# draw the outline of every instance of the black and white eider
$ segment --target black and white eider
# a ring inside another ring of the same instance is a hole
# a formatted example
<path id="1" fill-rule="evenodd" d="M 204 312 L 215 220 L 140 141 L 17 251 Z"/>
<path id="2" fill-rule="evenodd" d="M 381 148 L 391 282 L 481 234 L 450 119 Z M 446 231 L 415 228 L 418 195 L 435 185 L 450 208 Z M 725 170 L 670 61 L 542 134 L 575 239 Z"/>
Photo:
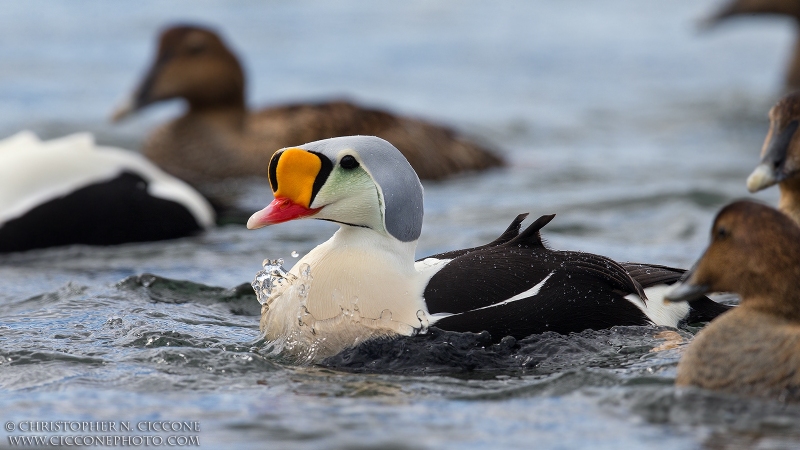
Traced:
<path id="1" fill-rule="evenodd" d="M 518 338 L 547 331 L 565 333 L 623 325 L 676 325 L 695 311 L 697 320 L 709 320 L 728 308 L 707 299 L 693 305 L 693 311 L 685 304 L 664 304 L 660 295 L 683 274 L 682 270 L 642 264 L 629 264 L 627 268 L 606 257 L 581 252 L 548 250 L 538 233 L 554 216 L 542 216 L 522 232 L 517 232 L 524 215 L 518 217 L 500 238 L 484 246 L 435 255 L 415 262 L 414 255 L 423 220 L 423 189 L 415 172 L 400 152 L 386 140 L 369 136 L 351 136 L 324 140 L 277 151 L 269 163 L 269 178 L 275 198 L 266 208 L 252 215 L 247 224 L 251 229 L 307 217 L 340 223 L 340 228 L 332 237 L 309 252 L 289 271 L 289 282 L 263 300 L 261 328 L 269 342 L 276 342 L 294 352 L 322 358 L 373 337 L 413 333 L 430 325 L 453 331 L 489 331 L 495 340 L 510 335 Z"/>
<path id="2" fill-rule="evenodd" d="M 33 249 L 73 244 L 110 245 L 128 242 L 163 240 L 191 235 L 212 226 L 215 220 L 215 213 L 206 200 L 186 183 L 167 174 L 139 154 L 121 149 L 97 146 L 91 134 L 83 133 L 43 142 L 33 133 L 24 131 L 0 142 L 0 253 L 23 251 Z"/>

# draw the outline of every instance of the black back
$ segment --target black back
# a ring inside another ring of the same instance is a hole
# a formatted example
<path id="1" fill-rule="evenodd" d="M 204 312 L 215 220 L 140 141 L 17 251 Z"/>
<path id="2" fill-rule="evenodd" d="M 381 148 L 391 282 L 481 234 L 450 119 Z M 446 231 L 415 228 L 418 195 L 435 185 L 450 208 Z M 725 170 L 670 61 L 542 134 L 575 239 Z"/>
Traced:
<path id="1" fill-rule="evenodd" d="M 538 231 L 555 216 L 542 216 L 518 236 L 498 244 L 479 247 L 454 258 L 431 278 L 423 294 L 430 314 L 445 313 L 454 314 L 436 322 L 437 327 L 454 331 L 489 331 L 496 340 L 508 335 L 519 338 L 546 331 L 566 333 L 588 329 L 599 329 L 617 325 L 643 325 L 649 322 L 641 310 L 623 297 L 633 292 L 644 297 L 642 287 L 617 262 L 598 255 L 578 252 L 561 252 L 548 249 L 542 241 Z M 546 280 L 537 293 L 509 303 L 498 304 L 529 290 Z"/>

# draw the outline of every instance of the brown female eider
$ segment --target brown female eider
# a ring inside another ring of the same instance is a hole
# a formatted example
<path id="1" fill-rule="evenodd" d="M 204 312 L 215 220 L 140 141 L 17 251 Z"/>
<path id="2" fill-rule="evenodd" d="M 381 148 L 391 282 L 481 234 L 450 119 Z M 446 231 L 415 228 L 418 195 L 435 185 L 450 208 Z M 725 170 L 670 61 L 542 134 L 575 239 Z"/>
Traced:
<path id="1" fill-rule="evenodd" d="M 345 101 L 294 104 L 273 107 L 255 112 L 248 111 L 245 105 L 245 77 L 237 58 L 217 34 L 208 29 L 195 26 L 177 26 L 166 29 L 161 35 L 157 57 L 129 102 L 114 113 L 115 121 L 156 102 L 180 97 L 188 102 L 188 111 L 181 117 L 157 129 L 144 144 L 143 153 L 165 170 L 193 184 L 199 184 L 231 177 L 266 176 L 265 167 L 275 150 L 289 146 L 342 135 L 377 135 L 396 145 L 423 179 L 441 179 L 460 172 L 482 170 L 503 165 L 503 160 L 491 151 L 459 136 L 451 129 L 412 118 L 393 115 L 385 111 L 361 107 Z"/>
<path id="2" fill-rule="evenodd" d="M 781 195 L 778 209 L 792 218 L 796 223 L 800 224 L 800 133 L 796 133 L 800 121 L 800 93 L 793 93 L 785 96 L 777 102 L 769 112 L 769 116 L 771 124 L 762 149 L 760 163 L 754 170 L 747 180 L 747 186 L 750 192 L 756 192 L 778 183 Z"/>
<path id="3" fill-rule="evenodd" d="M 721 315 L 700 331 L 688 348 L 679 363 L 676 384 L 680 386 L 690 385 L 740 395 L 790 401 L 800 401 L 800 291 L 797 283 L 800 278 L 800 227 L 784 214 L 767 206 L 747 201 L 740 201 L 727 206 L 717 215 L 712 228 L 711 243 L 693 270 L 686 275 L 685 281 L 664 297 L 671 301 L 691 301 L 709 291 L 737 292 L 742 298 L 740 306 Z"/>

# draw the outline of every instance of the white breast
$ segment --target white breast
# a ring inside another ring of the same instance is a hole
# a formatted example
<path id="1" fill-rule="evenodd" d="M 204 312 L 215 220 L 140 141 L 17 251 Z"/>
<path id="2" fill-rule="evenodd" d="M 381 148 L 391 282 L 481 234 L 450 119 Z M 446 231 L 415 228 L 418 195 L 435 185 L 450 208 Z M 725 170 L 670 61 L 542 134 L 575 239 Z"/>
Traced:
<path id="1" fill-rule="evenodd" d="M 343 226 L 333 237 L 304 256 L 289 272 L 297 278 L 262 310 L 261 328 L 267 339 L 278 343 L 281 351 L 302 355 L 306 358 L 318 358 L 337 353 L 346 348 L 373 337 L 399 334 L 410 335 L 427 326 L 428 313 L 422 297 L 425 278 L 418 273 L 414 266 L 413 256 L 416 242 L 404 243 L 366 228 Z M 310 267 L 310 277 L 303 275 L 302 270 Z"/>

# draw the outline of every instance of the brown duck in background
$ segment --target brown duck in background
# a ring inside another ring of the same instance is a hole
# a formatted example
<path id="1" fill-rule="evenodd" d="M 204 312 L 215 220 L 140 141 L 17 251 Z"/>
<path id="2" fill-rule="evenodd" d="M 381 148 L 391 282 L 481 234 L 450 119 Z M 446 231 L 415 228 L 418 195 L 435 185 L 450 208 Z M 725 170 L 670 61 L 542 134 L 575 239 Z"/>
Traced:
<path id="1" fill-rule="evenodd" d="M 790 217 L 800 225 L 800 135 L 797 131 L 800 120 L 800 93 L 794 93 L 782 97 L 769 111 L 770 127 L 761 151 L 761 160 L 747 180 L 747 186 L 750 192 L 756 192 L 778 183 L 781 195 L 778 209 Z"/>
<path id="2" fill-rule="evenodd" d="M 800 0 L 731 0 L 722 6 L 719 10 L 704 21 L 704 27 L 712 27 L 733 17 L 760 15 L 769 15 L 786 16 L 795 20 L 796 25 L 799 29 L 793 56 L 788 68 L 785 78 L 785 85 L 788 90 L 800 89 Z"/>
<path id="3" fill-rule="evenodd" d="M 749 201 L 738 201 L 723 208 L 714 220 L 710 245 L 693 269 L 685 275 L 685 281 L 664 297 L 671 301 L 690 301 L 712 291 L 737 292 L 742 298 L 740 306 L 722 314 L 698 333 L 680 360 L 677 371 L 676 385 L 688 385 L 740 395 L 790 401 L 800 401 L 800 269 L 800 227 L 784 214 L 767 206 Z"/>
<path id="4" fill-rule="evenodd" d="M 115 112 L 114 121 L 119 120 L 151 104 L 167 99 L 184 98 L 188 104 L 188 111 L 181 117 L 157 129 L 144 144 L 143 153 L 165 170 L 195 185 L 233 177 L 267 176 L 266 169 L 274 151 L 289 146 L 344 135 L 375 135 L 389 141 L 401 150 L 422 179 L 441 179 L 460 172 L 482 170 L 503 165 L 503 160 L 488 149 L 460 137 L 451 129 L 412 118 L 397 116 L 381 110 L 364 108 L 345 101 L 294 104 L 274 107 L 255 112 L 248 111 L 245 104 L 245 77 L 238 60 L 217 34 L 208 29 L 194 26 L 176 26 L 167 29 L 161 34 L 157 56 L 129 103 Z"/>

